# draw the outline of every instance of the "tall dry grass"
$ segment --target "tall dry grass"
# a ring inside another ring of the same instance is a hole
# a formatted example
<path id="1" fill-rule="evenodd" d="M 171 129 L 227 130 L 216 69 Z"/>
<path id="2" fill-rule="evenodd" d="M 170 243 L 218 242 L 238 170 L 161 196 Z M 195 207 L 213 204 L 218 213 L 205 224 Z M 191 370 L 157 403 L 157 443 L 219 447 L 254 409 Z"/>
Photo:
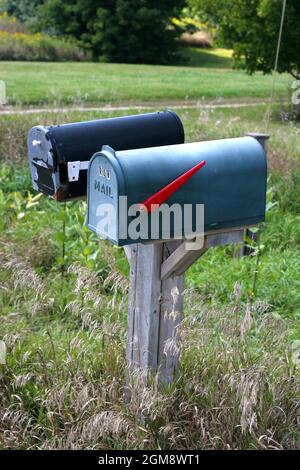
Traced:
<path id="1" fill-rule="evenodd" d="M 107 317 L 102 324 L 83 323 L 77 332 L 70 333 L 62 354 L 60 341 L 49 331 L 44 334 L 45 347 L 27 349 L 27 353 L 17 354 L 22 337 L 8 336 L 4 338 L 14 359 L 2 368 L 0 376 L 1 399 L 0 408 L 0 439 L 4 448 L 78 449 L 158 449 L 293 449 L 298 447 L 297 437 L 300 406 L 299 397 L 299 372 L 292 360 L 290 344 L 288 340 L 288 324 L 271 313 L 268 306 L 260 302 L 249 305 L 242 305 L 237 293 L 231 307 L 223 310 L 209 309 L 203 305 L 195 292 L 188 293 L 188 314 L 181 329 L 181 369 L 176 384 L 163 388 L 154 377 L 147 388 L 137 372 L 130 382 L 131 401 L 127 403 L 124 382 L 126 367 L 124 357 L 124 336 L 115 334 L 123 329 L 118 320 L 112 325 Z M 87 281 L 84 273 L 76 272 L 80 278 L 76 283 Z M 81 309 L 81 319 L 85 316 L 85 304 Z M 81 334 L 83 330 L 89 331 L 88 339 Z M 96 342 L 96 350 L 90 345 Z"/>

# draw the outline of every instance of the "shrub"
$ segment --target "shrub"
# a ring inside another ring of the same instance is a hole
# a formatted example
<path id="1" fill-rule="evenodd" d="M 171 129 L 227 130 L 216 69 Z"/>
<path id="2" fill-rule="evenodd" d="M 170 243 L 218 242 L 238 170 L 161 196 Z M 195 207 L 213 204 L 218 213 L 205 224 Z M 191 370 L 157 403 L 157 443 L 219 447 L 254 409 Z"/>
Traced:
<path id="1" fill-rule="evenodd" d="M 84 52 L 78 47 L 68 42 L 62 40 L 38 33 L 34 34 L 30 34 L 22 32 L 15 32 L 11 33 L 0 29 L 0 60 L 17 60 L 40 61 L 66 61 L 68 60 L 81 61 L 86 59 Z"/>
<path id="2" fill-rule="evenodd" d="M 15 17 L 27 26 L 31 26 L 36 20 L 36 16 L 37 8 L 47 0 L 0 0 L 0 5 L 3 1 L 3 9 L 10 15 Z"/>
<path id="3" fill-rule="evenodd" d="M 0 15 L 0 31 L 6 31 L 11 33 L 18 32 L 26 32 L 26 29 L 24 25 L 14 17 L 9 16 L 6 11 L 4 13 Z"/>

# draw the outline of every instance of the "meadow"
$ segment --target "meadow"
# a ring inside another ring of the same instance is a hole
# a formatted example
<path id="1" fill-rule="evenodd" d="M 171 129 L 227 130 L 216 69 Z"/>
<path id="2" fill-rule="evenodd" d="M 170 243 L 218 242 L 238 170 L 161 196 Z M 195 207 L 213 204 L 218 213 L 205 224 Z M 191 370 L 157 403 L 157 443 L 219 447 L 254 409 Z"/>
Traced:
<path id="1" fill-rule="evenodd" d="M 73 63 L 10 62 L 0 61 L 0 79 L 6 81 L 8 103 L 21 105 L 60 104 L 111 103 L 129 102 L 134 103 L 160 101 L 164 102 L 209 99 L 226 99 L 265 98 L 269 97 L 272 84 L 272 77 L 258 73 L 250 77 L 242 71 L 236 71 L 228 68 L 228 57 L 223 57 L 221 53 L 205 52 L 200 53 L 192 49 L 187 52 L 191 63 L 202 66 L 162 66 L 92 63 Z M 279 76 L 276 87 L 276 97 L 286 99 L 291 83 L 291 77 L 286 74 Z"/>
<path id="2" fill-rule="evenodd" d="M 252 256 L 238 257 L 232 246 L 210 249 L 186 274 L 185 317 L 181 331 L 181 360 L 179 377 L 172 386 L 160 388 L 154 380 L 147 388 L 138 380 L 132 382 L 132 395 L 140 398 L 129 403 L 124 399 L 125 351 L 127 315 L 128 264 L 122 250 L 96 238 L 85 226 L 86 204 L 84 200 L 59 204 L 32 191 L 26 153 L 26 136 L 30 126 L 129 114 L 137 111 L 76 111 L 7 115 L 0 115 L 0 339 L 7 347 L 6 364 L 0 364 L 0 448 L 29 449 L 292 449 L 300 447 L 299 427 L 300 305 L 300 125 L 283 120 L 283 110 L 275 104 L 270 125 L 269 172 L 266 222 L 261 224 L 259 242 L 252 245 Z M 125 66 L 105 64 L 29 64 L 0 63 L 2 77 L 6 79 L 14 103 L 35 105 L 55 102 L 74 103 L 79 95 L 85 102 L 138 102 L 156 100 L 214 99 L 223 98 L 268 97 L 272 77 L 249 77 L 241 72 L 205 68 Z M 187 142 L 244 135 L 248 132 L 265 132 L 265 104 L 237 109 L 203 108 L 200 103 L 192 109 L 176 109 L 185 124 Z M 289 77 L 283 76 L 278 81 L 276 98 L 285 96 Z M 136 418 L 142 413 L 145 419 L 142 423 Z M 48 95 L 52 85 L 56 93 Z"/>

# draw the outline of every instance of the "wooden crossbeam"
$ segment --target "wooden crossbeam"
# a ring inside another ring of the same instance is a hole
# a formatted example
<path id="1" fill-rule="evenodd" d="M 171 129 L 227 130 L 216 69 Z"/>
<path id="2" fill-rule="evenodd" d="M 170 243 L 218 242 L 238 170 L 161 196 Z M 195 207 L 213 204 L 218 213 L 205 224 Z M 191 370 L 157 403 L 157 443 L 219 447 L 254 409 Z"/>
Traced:
<path id="1" fill-rule="evenodd" d="M 126 245 L 125 247 L 124 245 L 124 251 L 126 255 L 127 259 L 130 265 L 131 261 L 131 247 L 130 245 Z"/>
<path id="2" fill-rule="evenodd" d="M 203 245 L 200 249 L 191 249 L 191 243 L 184 241 L 180 245 L 162 264 L 161 269 L 161 279 L 163 280 L 173 276 L 178 276 L 182 274 L 200 257 L 211 247 L 219 246 L 227 244 L 235 244 L 243 242 L 243 230 L 237 228 L 237 230 L 209 235 L 208 234 L 204 236 Z"/>

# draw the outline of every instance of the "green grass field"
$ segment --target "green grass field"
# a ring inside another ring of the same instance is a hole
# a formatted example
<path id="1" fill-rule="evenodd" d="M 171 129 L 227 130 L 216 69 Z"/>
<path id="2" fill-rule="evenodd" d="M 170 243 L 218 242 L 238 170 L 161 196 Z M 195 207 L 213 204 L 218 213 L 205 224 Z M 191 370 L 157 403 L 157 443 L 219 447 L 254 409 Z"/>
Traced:
<path id="1" fill-rule="evenodd" d="M 225 68 L 230 66 L 230 57 L 224 57 L 224 52 L 200 51 L 191 49 L 186 52 L 193 64 L 205 64 L 201 67 L 171 66 L 130 65 L 93 63 L 46 63 L 24 62 L 0 62 L 0 80 L 6 81 L 8 103 L 30 105 L 53 103 L 60 104 L 111 103 L 129 102 L 133 103 L 157 101 L 169 102 L 174 101 L 213 99 L 267 98 L 270 94 L 272 80 L 272 76 L 264 76 L 260 73 L 250 76 L 243 72 Z M 291 82 L 291 78 L 287 75 L 283 75 L 278 78 L 276 86 L 276 97 L 287 98 Z"/>
<path id="2" fill-rule="evenodd" d="M 226 68 L 232 68 L 232 51 L 230 50 L 219 48 L 211 48 L 205 49 L 188 47 L 183 50 L 183 65 L 195 67 L 201 67 Z"/>
<path id="3" fill-rule="evenodd" d="M 119 115 L 129 112 L 77 112 L 6 116 L 0 116 L 0 337 L 7 347 L 6 365 L 0 365 L 0 448 L 27 449 L 71 448 L 118 449 L 294 449 L 300 447 L 300 438 L 297 417 L 299 412 L 300 296 L 300 218 L 299 125 L 279 121 L 277 106 L 270 126 L 269 173 L 267 223 L 261 225 L 260 259 L 256 286 L 253 290 L 254 275 L 257 265 L 257 244 L 252 257 L 234 258 L 231 246 L 209 250 L 187 273 L 180 377 L 175 386 L 160 391 L 154 384 L 146 388 L 134 384 L 132 392 L 143 399 L 140 409 L 134 400 L 130 405 L 124 402 L 125 342 L 127 315 L 128 264 L 122 250 L 97 240 L 84 226 L 86 204 L 82 200 L 61 205 L 44 197 L 33 198 L 26 155 L 26 133 L 32 125 L 74 121 Z M 177 111 L 185 123 L 187 142 L 243 135 L 247 132 L 264 130 L 265 105 L 241 109 L 184 109 Z M 134 68 L 87 64 L 84 69 L 113 70 L 120 85 L 123 70 L 134 72 Z M 142 427 L 135 417 L 142 411 L 146 420 Z M 148 87 L 156 74 L 149 68 Z M 229 73 L 234 86 L 234 72 L 225 72 L 224 84 Z M 33 68 L 46 70 L 47 66 L 35 64 Z M 235 84 L 241 97 L 240 83 Z M 221 81 L 221 71 L 214 72 Z"/>

